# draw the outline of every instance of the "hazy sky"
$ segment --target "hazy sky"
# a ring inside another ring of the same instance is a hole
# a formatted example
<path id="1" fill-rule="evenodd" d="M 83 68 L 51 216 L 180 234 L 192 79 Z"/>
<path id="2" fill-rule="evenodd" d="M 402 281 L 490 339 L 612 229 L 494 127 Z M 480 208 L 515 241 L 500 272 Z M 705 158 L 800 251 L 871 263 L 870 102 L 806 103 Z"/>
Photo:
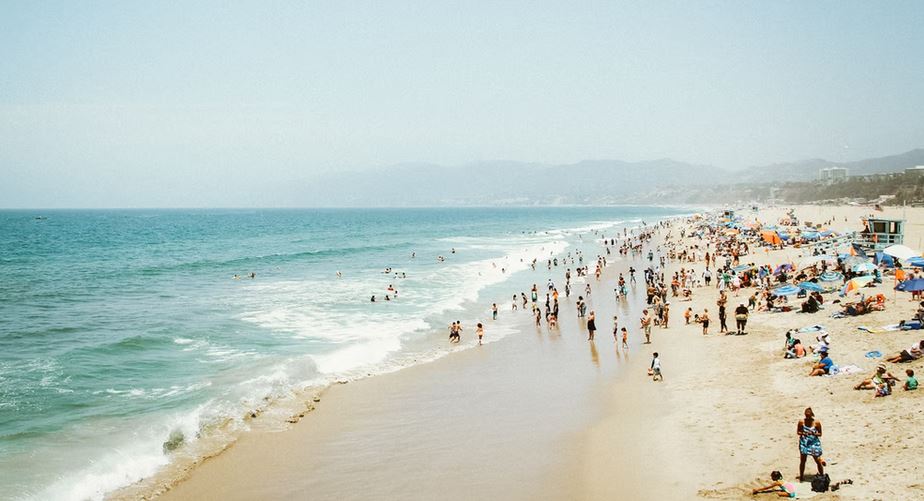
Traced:
<path id="1" fill-rule="evenodd" d="M 364 169 L 404 162 L 455 164 L 491 159 L 561 163 L 604 158 L 631 160 L 669 158 L 730 168 L 813 157 L 842 161 L 903 152 L 924 144 L 924 2 L 675 2 L 443 2 L 430 0 L 418 2 L 381 1 L 205 2 L 0 2 L 0 206 L 138 206 L 245 205 L 271 201 L 272 186 L 339 169 Z"/>

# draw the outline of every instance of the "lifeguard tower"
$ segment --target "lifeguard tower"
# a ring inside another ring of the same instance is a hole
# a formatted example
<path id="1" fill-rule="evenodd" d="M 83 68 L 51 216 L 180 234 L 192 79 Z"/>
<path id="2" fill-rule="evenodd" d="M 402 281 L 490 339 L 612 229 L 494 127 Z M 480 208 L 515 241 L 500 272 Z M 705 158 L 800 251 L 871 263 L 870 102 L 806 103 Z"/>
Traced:
<path id="1" fill-rule="evenodd" d="M 905 220 L 899 219 L 889 219 L 878 217 L 869 217 L 864 222 L 865 228 L 857 234 L 857 242 L 865 249 L 870 249 L 876 251 L 880 251 L 889 246 L 899 244 L 903 244 L 904 236 L 904 226 Z"/>

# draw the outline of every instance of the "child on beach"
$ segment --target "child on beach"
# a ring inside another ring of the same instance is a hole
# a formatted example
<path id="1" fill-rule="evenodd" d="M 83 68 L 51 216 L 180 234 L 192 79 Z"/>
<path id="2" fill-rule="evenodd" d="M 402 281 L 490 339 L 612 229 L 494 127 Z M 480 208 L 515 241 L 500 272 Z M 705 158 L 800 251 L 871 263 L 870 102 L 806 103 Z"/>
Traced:
<path id="1" fill-rule="evenodd" d="M 663 377 L 661 371 L 661 366 L 658 352 L 654 352 L 652 361 L 650 367 L 650 372 L 653 381 L 663 381 Z"/>
<path id="2" fill-rule="evenodd" d="M 757 494 L 775 492 L 780 497 L 796 498 L 796 493 L 795 486 L 791 483 L 788 482 L 784 483 L 782 474 L 778 471 L 773 471 L 771 474 L 772 483 L 764 487 L 753 489 L 752 494 Z"/>
<path id="3" fill-rule="evenodd" d="M 628 333 L 626 326 L 621 328 L 622 336 L 622 347 L 627 350 L 628 350 L 629 346 L 627 341 Z"/>
<path id="4" fill-rule="evenodd" d="M 688 326 L 690 324 L 691 318 L 693 314 L 693 310 L 692 307 L 688 307 L 688 308 L 684 313 L 685 322 Z"/>
<path id="5" fill-rule="evenodd" d="M 916 390 L 918 386 L 918 383 L 914 375 L 914 370 L 910 369 L 906 369 L 906 375 L 908 376 L 903 386 L 904 390 L 909 391 Z"/>
<path id="6" fill-rule="evenodd" d="M 478 339 L 479 345 L 480 345 L 484 344 L 482 342 L 484 334 L 483 326 L 481 322 L 477 324 L 476 332 Z"/>
<path id="7" fill-rule="evenodd" d="M 704 309 L 704 313 L 700 316 L 699 320 L 702 325 L 703 331 L 703 335 L 708 335 L 709 322 L 708 309 Z"/>

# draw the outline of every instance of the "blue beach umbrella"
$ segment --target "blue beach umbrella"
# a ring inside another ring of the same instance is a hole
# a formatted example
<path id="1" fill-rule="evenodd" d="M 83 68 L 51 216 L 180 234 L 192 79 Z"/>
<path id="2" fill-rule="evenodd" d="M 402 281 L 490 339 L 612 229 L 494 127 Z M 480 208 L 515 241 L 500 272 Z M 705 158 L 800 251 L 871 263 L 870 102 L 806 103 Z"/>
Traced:
<path id="1" fill-rule="evenodd" d="M 825 292 L 824 288 L 816 283 L 807 281 L 799 284 L 798 287 L 804 290 L 812 292 Z"/>
<path id="2" fill-rule="evenodd" d="M 896 290 L 906 292 L 915 292 L 924 291 L 924 278 L 920 278 L 916 279 L 906 280 L 899 283 L 895 288 Z"/>
<path id="3" fill-rule="evenodd" d="M 790 284 L 787 284 L 772 290 L 772 294 L 779 296 L 786 296 L 798 294 L 800 292 L 800 288 Z"/>
<path id="4" fill-rule="evenodd" d="M 748 265 L 740 265 L 732 268 L 732 270 L 738 273 L 745 271 L 746 271 L 752 268 L 752 266 Z"/>

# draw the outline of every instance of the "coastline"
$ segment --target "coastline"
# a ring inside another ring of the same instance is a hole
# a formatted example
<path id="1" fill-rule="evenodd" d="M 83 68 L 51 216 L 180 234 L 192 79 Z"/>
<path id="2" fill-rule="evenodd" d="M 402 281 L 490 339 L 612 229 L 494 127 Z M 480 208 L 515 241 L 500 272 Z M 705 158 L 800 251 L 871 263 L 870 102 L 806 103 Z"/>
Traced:
<path id="1" fill-rule="evenodd" d="M 654 329 L 651 346 L 633 345 L 627 358 L 614 354 L 609 332 L 611 313 L 617 309 L 609 295 L 597 308 L 601 322 L 594 351 L 583 338 L 586 332 L 573 316 L 573 302 L 563 302 L 560 337 L 536 331 L 526 314 L 517 324 L 518 333 L 486 346 L 451 354 L 438 360 L 328 389 L 319 408 L 284 432 L 249 432 L 222 454 L 205 460 L 158 499 L 222 499 L 316 497 L 349 499 L 444 498 L 591 499 L 622 497 L 641 499 L 688 498 L 741 499 L 773 469 L 782 469 L 790 479 L 797 461 L 791 430 L 803 407 L 812 406 L 825 424 L 831 479 L 852 478 L 855 483 L 831 499 L 895 498 L 923 488 L 909 479 L 917 475 L 912 448 L 890 449 L 888 440 L 902 440 L 901 419 L 923 409 L 915 394 L 872 400 L 872 394 L 849 389 L 868 372 L 861 353 L 872 342 L 886 354 L 909 345 L 916 331 L 882 334 L 857 333 L 857 325 L 883 325 L 908 316 L 914 305 L 905 298 L 888 296 L 888 310 L 836 321 L 825 314 L 752 314 L 747 336 L 700 335 L 698 326 L 682 326 L 682 303 L 673 303 L 671 329 Z M 861 374 L 831 378 L 807 378 L 807 360 L 784 360 L 780 352 L 783 331 L 814 323 L 824 323 L 835 338 L 835 350 L 845 352 L 840 364 L 855 363 L 864 368 Z M 847 215 L 851 228 L 869 208 L 812 206 L 795 208 L 804 220 L 823 214 Z M 643 373 L 654 350 L 662 352 L 666 382 L 653 384 Z M 749 255 L 747 261 L 781 263 L 799 254 L 798 248 Z M 922 211 L 913 209 L 905 239 L 912 247 L 921 236 Z M 621 322 L 637 338 L 638 298 L 620 314 Z M 697 289 L 692 304 L 696 312 L 715 303 L 716 290 Z M 618 260 L 605 269 L 602 291 L 609 290 L 616 274 L 629 265 Z M 885 468 L 870 476 L 863 453 L 883 454 Z M 146 498 L 153 494 L 127 490 L 113 494 L 112 499 Z M 771 220 L 780 209 L 761 210 L 761 218 Z M 875 292 L 889 291 L 889 280 Z M 668 263 L 667 274 L 680 266 Z M 808 484 L 799 484 L 801 498 Z"/>

